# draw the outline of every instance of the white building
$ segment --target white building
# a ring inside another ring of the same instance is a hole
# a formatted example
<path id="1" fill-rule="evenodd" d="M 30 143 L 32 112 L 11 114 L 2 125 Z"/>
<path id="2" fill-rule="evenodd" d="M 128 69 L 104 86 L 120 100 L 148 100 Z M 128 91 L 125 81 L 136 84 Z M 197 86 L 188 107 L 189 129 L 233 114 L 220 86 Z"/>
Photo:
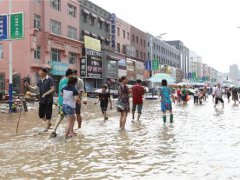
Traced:
<path id="1" fill-rule="evenodd" d="M 196 76 L 199 78 L 203 77 L 203 68 L 202 57 L 198 55 L 198 54 L 193 51 L 190 51 L 189 56 L 189 72 L 192 73 L 196 73 Z"/>
<path id="2" fill-rule="evenodd" d="M 238 69 L 238 65 L 234 64 L 235 65 L 231 65 L 230 68 L 229 75 L 229 79 L 233 81 L 234 82 L 238 82 L 238 73 L 239 73 Z"/>

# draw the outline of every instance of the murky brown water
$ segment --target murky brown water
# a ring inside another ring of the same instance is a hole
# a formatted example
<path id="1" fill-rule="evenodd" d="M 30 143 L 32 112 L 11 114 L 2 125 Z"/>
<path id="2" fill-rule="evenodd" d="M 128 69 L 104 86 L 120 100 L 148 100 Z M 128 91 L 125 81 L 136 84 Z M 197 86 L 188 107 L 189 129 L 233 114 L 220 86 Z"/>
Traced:
<path id="1" fill-rule="evenodd" d="M 88 106 L 83 108 L 84 121 L 82 129 L 77 131 L 79 136 L 67 142 L 64 141 L 64 124 L 58 129 L 59 135 L 56 139 L 48 139 L 48 134 L 41 134 L 43 125 L 37 116 L 34 110 L 23 114 L 20 123 L 19 134 L 15 135 L 16 125 L 18 114 L 8 115 L 0 113 L 0 179 L 82 179 L 86 180 L 113 179 L 211 179 L 240 179 L 240 106 L 234 106 L 228 103 L 223 111 L 220 106 L 216 111 L 213 107 L 211 100 L 201 106 L 174 107 L 175 121 L 174 125 L 167 124 L 163 126 L 158 101 L 146 101 L 141 124 L 136 123 L 132 124 L 130 115 L 127 124 L 127 132 L 119 132 L 118 114 L 113 111 L 109 120 L 105 124 L 100 117 L 100 110 L 96 107 Z"/>

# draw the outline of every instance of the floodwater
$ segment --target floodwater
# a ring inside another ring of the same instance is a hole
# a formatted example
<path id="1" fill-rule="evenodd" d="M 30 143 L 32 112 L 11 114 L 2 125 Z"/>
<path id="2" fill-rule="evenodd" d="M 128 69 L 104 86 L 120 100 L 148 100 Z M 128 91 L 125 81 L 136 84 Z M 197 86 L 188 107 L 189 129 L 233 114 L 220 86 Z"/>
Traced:
<path id="1" fill-rule="evenodd" d="M 213 108 L 213 103 L 210 99 L 201 106 L 194 106 L 192 100 L 187 107 L 174 106 L 175 123 L 163 125 L 159 108 L 159 101 L 145 101 L 144 113 L 142 117 L 141 123 L 131 123 L 131 118 L 129 115 L 125 132 L 119 132 L 118 113 L 112 110 L 108 122 L 103 122 L 101 117 L 99 106 L 94 106 L 91 100 L 88 105 L 83 107 L 84 122 L 82 130 L 77 130 L 78 136 L 65 142 L 64 139 L 64 123 L 58 128 L 58 137 L 54 139 L 48 139 L 49 134 L 42 133 L 43 129 L 43 124 L 37 117 L 36 109 L 29 112 L 23 113 L 20 121 L 19 134 L 15 134 L 18 114 L 9 115 L 0 113 L 0 179 L 58 179 L 62 180 L 67 179 L 99 180 L 104 179 L 203 179 L 230 179 L 240 179 L 240 105 L 236 106 L 226 103 L 224 110 L 220 106 L 216 109 Z"/>

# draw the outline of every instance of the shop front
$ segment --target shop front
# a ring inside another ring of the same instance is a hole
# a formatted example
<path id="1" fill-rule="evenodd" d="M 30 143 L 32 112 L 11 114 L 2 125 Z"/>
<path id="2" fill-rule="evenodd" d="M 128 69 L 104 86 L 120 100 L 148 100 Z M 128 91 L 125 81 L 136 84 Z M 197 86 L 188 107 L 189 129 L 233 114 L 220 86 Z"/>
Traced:
<path id="1" fill-rule="evenodd" d="M 87 92 L 89 92 L 93 90 L 94 88 L 98 88 L 101 87 L 102 83 L 103 75 L 103 54 L 101 50 L 101 47 L 100 40 L 84 35 L 84 42 L 85 50 L 84 55 L 85 53 L 85 57 L 80 60 L 80 75 L 83 79 L 85 84 L 85 88 Z"/>
<path id="2" fill-rule="evenodd" d="M 132 59 L 128 58 L 127 59 L 127 76 L 129 80 L 129 84 L 134 84 L 136 80 L 136 71 L 135 67 L 136 63 L 135 63 L 136 61 Z"/>

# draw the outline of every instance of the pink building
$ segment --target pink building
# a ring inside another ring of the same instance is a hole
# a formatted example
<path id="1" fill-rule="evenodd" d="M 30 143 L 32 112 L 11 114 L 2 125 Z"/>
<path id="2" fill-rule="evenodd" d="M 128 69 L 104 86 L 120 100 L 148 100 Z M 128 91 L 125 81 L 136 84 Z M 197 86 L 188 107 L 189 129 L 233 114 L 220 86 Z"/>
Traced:
<path id="1" fill-rule="evenodd" d="M 12 12 L 24 12 L 24 38 L 20 40 L 13 40 L 13 74 L 19 74 L 21 78 L 29 76 L 32 83 L 36 82 L 38 69 L 43 67 L 48 68 L 50 73 L 57 82 L 62 76 L 67 68 L 71 68 L 80 70 L 80 59 L 82 56 L 82 50 L 83 42 L 79 41 L 80 32 L 79 31 L 79 0 L 49 0 L 47 1 L 37 0 L 26 1 L 12 0 Z M 8 82 L 9 50 L 7 41 L 0 41 L 0 82 L 3 78 L 7 88 Z M 0 4 L 0 14 L 8 14 L 8 0 L 3 0 Z"/>

